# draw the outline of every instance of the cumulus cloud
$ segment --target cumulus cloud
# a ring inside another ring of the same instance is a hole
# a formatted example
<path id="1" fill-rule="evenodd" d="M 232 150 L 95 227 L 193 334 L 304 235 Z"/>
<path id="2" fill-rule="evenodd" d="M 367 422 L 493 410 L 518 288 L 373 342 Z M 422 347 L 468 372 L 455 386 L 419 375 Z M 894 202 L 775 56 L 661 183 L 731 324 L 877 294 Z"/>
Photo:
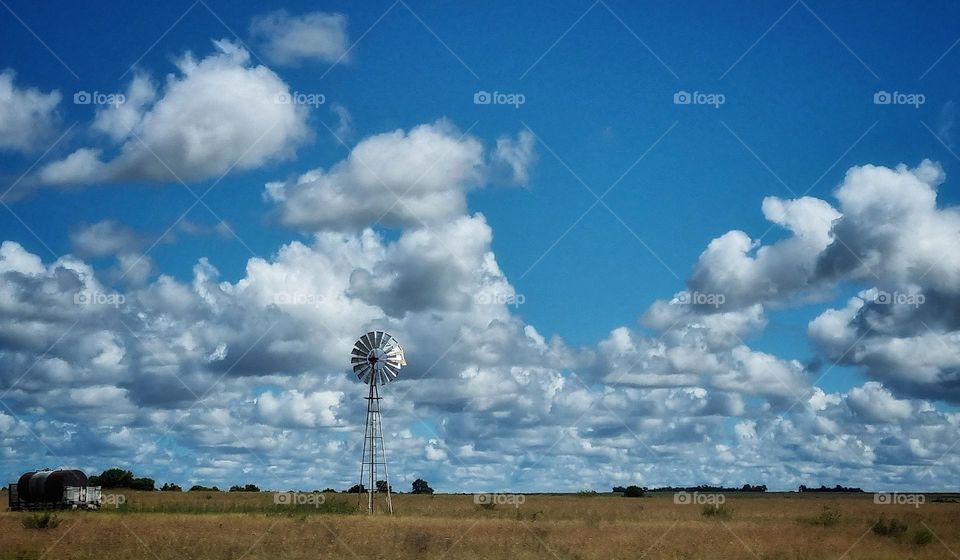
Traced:
<path id="1" fill-rule="evenodd" d="M 29 154 L 45 148 L 44 144 L 52 139 L 59 125 L 59 117 L 56 110 L 62 96 L 57 89 L 45 94 L 36 88 L 20 88 L 14 83 L 16 75 L 13 70 L 7 69 L 0 73 L 0 150 L 14 151 Z"/>
<path id="2" fill-rule="evenodd" d="M 268 68 L 251 64 L 249 53 L 238 45 L 226 40 L 213 41 L 217 52 L 199 60 L 190 52 L 177 61 L 178 74 L 169 76 L 160 92 L 146 76 L 137 75 L 126 92 L 127 103 L 99 110 L 92 128 L 119 144 L 115 158 L 105 160 L 102 148 L 81 148 L 64 158 L 45 165 L 32 180 L 43 185 L 72 185 L 96 182 L 143 181 L 193 181 L 216 177 L 234 170 L 254 169 L 272 161 L 289 157 L 308 136 L 304 107 L 294 104 L 277 102 L 289 90 L 288 86 Z"/>
<path id="3" fill-rule="evenodd" d="M 798 292 L 814 290 L 820 286 L 816 273 L 818 256 L 831 244 L 833 223 L 841 214 L 824 201 L 809 196 L 790 201 L 768 196 L 762 204 L 764 218 L 791 232 L 792 236 L 771 245 L 759 246 L 744 232 L 735 230 L 713 240 L 699 258 L 689 282 L 692 291 L 709 295 L 722 295 L 726 306 L 742 306 L 760 303 L 781 302 L 797 296 Z"/>
<path id="4" fill-rule="evenodd" d="M 319 12 L 313 12 L 300 15 L 292 15 L 283 9 L 253 18 L 250 25 L 250 32 L 255 41 L 262 46 L 263 51 L 271 62 L 282 65 L 297 65 L 305 61 L 315 60 L 330 63 L 335 63 L 346 59 L 349 51 L 348 46 L 347 19 L 343 14 Z"/>
<path id="5" fill-rule="evenodd" d="M 267 198 L 280 205 L 281 221 L 288 225 L 307 229 L 358 230 L 372 223 L 398 227 L 409 227 L 442 223 L 466 213 L 466 192 L 487 182 L 492 172 L 481 142 L 474 137 L 460 132 L 449 122 L 441 120 L 431 124 L 418 125 L 409 131 L 397 130 L 368 137 L 357 144 L 347 158 L 326 169 L 312 170 L 291 181 L 267 183 L 266 191 Z M 511 147 L 493 153 L 509 152 L 512 173 L 526 179 L 526 166 L 532 163 L 531 147 Z M 508 156 L 494 155 L 492 159 L 503 160 Z"/>
<path id="6" fill-rule="evenodd" d="M 867 374 L 908 395 L 960 401 L 960 323 L 957 319 L 960 306 L 960 256 L 956 250 L 960 230 L 960 211 L 955 207 L 938 208 L 936 188 L 946 180 L 940 165 L 924 160 L 917 168 L 865 166 L 852 168 L 837 191 L 843 215 L 834 228 L 836 240 L 818 259 L 818 273 L 830 279 L 859 281 L 870 286 L 841 309 L 827 309 L 809 324 L 810 337 L 829 358 L 864 368 Z"/>
<path id="7" fill-rule="evenodd" d="M 909 419 L 913 412 L 913 408 L 909 401 L 897 399 L 878 382 L 869 382 L 860 387 L 855 387 L 848 392 L 847 403 L 853 413 L 871 422 L 895 422 Z"/>

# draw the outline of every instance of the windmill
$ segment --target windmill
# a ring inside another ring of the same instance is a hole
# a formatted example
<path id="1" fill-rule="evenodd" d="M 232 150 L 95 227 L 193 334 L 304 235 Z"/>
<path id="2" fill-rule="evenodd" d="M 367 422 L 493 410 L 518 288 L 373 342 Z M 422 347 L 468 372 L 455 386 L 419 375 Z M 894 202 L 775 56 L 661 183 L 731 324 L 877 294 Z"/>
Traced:
<path id="1" fill-rule="evenodd" d="M 397 378 L 401 367 L 406 365 L 403 349 L 391 335 L 382 331 L 372 331 L 362 335 L 355 344 L 351 354 L 351 364 L 354 372 L 360 380 L 368 385 L 367 408 L 366 422 L 360 480 L 361 488 L 366 477 L 367 483 L 367 512 L 373 513 L 375 506 L 375 496 L 380 490 L 377 486 L 378 473 L 381 466 L 385 484 L 386 508 L 389 513 L 393 513 L 379 402 L 380 398 L 378 386 L 383 385 Z"/>

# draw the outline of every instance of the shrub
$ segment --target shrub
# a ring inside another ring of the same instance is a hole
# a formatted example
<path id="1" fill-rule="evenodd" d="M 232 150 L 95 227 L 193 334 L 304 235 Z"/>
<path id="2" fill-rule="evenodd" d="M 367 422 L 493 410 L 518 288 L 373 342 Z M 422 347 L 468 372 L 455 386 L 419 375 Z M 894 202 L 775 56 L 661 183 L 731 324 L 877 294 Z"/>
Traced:
<path id="1" fill-rule="evenodd" d="M 908 528 L 906 523 L 894 518 L 888 520 L 881 516 L 881 518 L 873 525 L 872 530 L 875 534 L 895 538 L 904 534 Z"/>
<path id="2" fill-rule="evenodd" d="M 25 529 L 36 529 L 41 530 L 55 528 L 60 524 L 60 520 L 56 514 L 49 512 L 42 512 L 40 513 L 28 515 L 22 519 L 22 524 Z"/>
<path id="3" fill-rule="evenodd" d="M 825 527 L 830 527 L 838 525 L 841 520 L 841 513 L 837 510 L 824 506 L 821 512 L 814 517 L 808 520 L 810 525 Z"/>
<path id="4" fill-rule="evenodd" d="M 589 497 L 596 496 L 597 492 L 594 490 L 581 490 L 576 493 L 576 496 L 581 497 Z"/>
<path id="5" fill-rule="evenodd" d="M 635 485 L 625 487 L 623 495 L 625 497 L 642 497 L 646 494 L 645 489 Z"/>
<path id="6" fill-rule="evenodd" d="M 932 542 L 934 537 L 933 533 L 925 527 L 914 532 L 912 539 L 913 544 L 920 546 L 926 545 Z"/>
<path id="7" fill-rule="evenodd" d="M 732 510 L 723 504 L 708 504 L 703 507 L 701 514 L 706 517 L 714 517 L 720 519 L 730 519 L 732 516 Z"/>

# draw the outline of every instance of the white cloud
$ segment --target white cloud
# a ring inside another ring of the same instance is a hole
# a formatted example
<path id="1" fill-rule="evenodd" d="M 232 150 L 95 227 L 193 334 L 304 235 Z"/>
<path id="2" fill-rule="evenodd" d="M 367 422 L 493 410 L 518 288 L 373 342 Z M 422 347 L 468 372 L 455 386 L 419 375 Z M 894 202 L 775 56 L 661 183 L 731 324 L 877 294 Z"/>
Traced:
<path id="1" fill-rule="evenodd" d="M 504 175 L 504 182 L 522 185 L 526 185 L 529 180 L 529 173 L 536 160 L 535 143 L 535 137 L 529 130 L 522 130 L 515 139 L 505 136 L 498 138 L 495 150 L 491 157 L 492 167 Z"/>
<path id="2" fill-rule="evenodd" d="M 847 399 L 847 405 L 855 414 L 873 423 L 882 423 L 902 421 L 910 418 L 913 413 L 913 408 L 909 401 L 897 399 L 878 382 L 869 382 L 860 387 L 855 387 L 848 392 Z"/>
<path id="3" fill-rule="evenodd" d="M 180 75 L 169 75 L 162 92 L 158 93 L 148 79 L 139 75 L 134 78 L 126 94 L 130 103 L 100 110 L 92 127 L 120 144 L 116 157 L 104 162 L 102 149 L 82 148 L 63 159 L 44 166 L 34 179 L 41 184 L 60 185 L 124 181 L 193 181 L 216 177 L 234 170 L 254 169 L 272 161 L 292 156 L 296 147 L 308 137 L 305 109 L 296 104 L 278 102 L 279 97 L 290 92 L 288 86 L 267 67 L 251 65 L 249 52 L 228 40 L 214 41 L 217 52 L 197 61 L 189 52 L 176 63 Z"/>
<path id="4" fill-rule="evenodd" d="M 302 427 L 311 428 L 337 425 L 336 411 L 344 396 L 344 392 L 334 391 L 320 391 L 304 394 L 297 390 L 288 390 L 275 397 L 271 392 L 262 393 L 258 398 L 256 404 L 259 417 L 269 425 L 280 427 Z"/>
<path id="5" fill-rule="evenodd" d="M 314 12 L 298 15 L 292 15 L 282 9 L 252 19 L 250 26 L 250 33 L 257 42 L 262 45 L 263 51 L 271 62 L 282 65 L 297 65 L 304 61 L 315 60 L 330 63 L 334 63 L 347 58 L 348 50 L 347 17 L 341 14 Z"/>
<path id="6" fill-rule="evenodd" d="M 56 110 L 62 96 L 56 89 L 46 94 L 35 88 L 21 89 L 14 84 L 15 72 L 9 68 L 0 73 L 0 150 L 8 150 L 26 153 L 32 153 L 45 148 L 44 143 L 51 141 L 59 125 L 59 119 Z"/>
<path id="7" fill-rule="evenodd" d="M 357 144 L 346 159 L 335 164 L 327 170 L 317 169 L 307 172 L 294 181 L 267 183 L 266 197 L 279 204 L 281 220 L 288 225 L 307 229 L 358 230 L 375 223 L 395 227 L 412 227 L 441 224 L 466 213 L 466 192 L 489 181 L 497 164 L 486 160 L 483 145 L 475 137 L 462 133 L 447 121 L 416 126 L 408 132 L 397 130 L 368 137 Z M 494 153 L 522 151 L 522 155 L 513 155 L 513 164 L 526 166 L 532 162 L 531 147 L 521 148 L 503 148 Z M 522 175 L 526 177 L 525 166 Z"/>
<path id="8" fill-rule="evenodd" d="M 129 227 L 112 220 L 103 220 L 96 223 L 78 228 L 71 232 L 70 239 L 75 251 L 82 255 L 98 257 L 136 250 L 142 245 L 144 240 L 136 231 Z"/>
<path id="9" fill-rule="evenodd" d="M 713 240 L 700 256 L 689 282 L 691 290 L 701 293 L 723 295 L 727 306 L 742 306 L 757 303 L 788 301 L 800 292 L 814 290 L 819 287 L 816 271 L 817 259 L 832 241 L 831 228 L 840 214 L 826 202 L 809 196 L 789 201 L 769 196 L 763 202 L 763 214 L 770 221 L 792 232 L 793 236 L 768 246 L 759 246 L 744 232 L 735 230 Z"/>
<path id="10" fill-rule="evenodd" d="M 101 132 L 117 143 L 126 140 L 135 131 L 142 120 L 147 109 L 156 100 L 157 94 L 156 88 L 148 76 L 141 74 L 136 74 L 124 95 L 124 103 L 104 106 L 98 109 L 95 119 L 91 127 L 94 131 Z"/>

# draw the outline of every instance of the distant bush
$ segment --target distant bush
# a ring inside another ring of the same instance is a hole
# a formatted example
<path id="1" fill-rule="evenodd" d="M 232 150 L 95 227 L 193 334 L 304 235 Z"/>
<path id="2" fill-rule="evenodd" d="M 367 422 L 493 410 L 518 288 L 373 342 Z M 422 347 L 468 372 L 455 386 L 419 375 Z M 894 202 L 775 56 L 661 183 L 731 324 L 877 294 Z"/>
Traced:
<path id="1" fill-rule="evenodd" d="M 247 484 L 243 486 L 235 485 L 230 487 L 229 492 L 260 492 L 261 490 L 256 485 L 252 484 Z"/>
<path id="2" fill-rule="evenodd" d="M 349 493 L 366 493 L 367 489 L 361 484 L 357 484 L 349 488 L 346 492 Z"/>
<path id="3" fill-rule="evenodd" d="M 56 514 L 49 512 L 42 512 L 40 513 L 27 515 L 21 521 L 24 528 L 42 530 L 55 528 L 60 525 L 60 520 Z"/>
<path id="4" fill-rule="evenodd" d="M 592 497 L 597 495 L 598 493 L 594 490 L 581 490 L 577 491 L 576 496 L 581 497 Z"/>
<path id="5" fill-rule="evenodd" d="M 164 483 L 160 490 L 163 491 L 178 492 L 182 492 L 182 487 L 174 483 Z"/>
<path id="6" fill-rule="evenodd" d="M 200 485 L 195 485 L 190 487 L 189 491 L 192 492 L 198 491 L 207 492 L 218 492 L 221 490 L 217 486 L 209 487 L 204 486 Z"/>
<path id="7" fill-rule="evenodd" d="M 800 485 L 798 489 L 799 493 L 806 493 L 810 492 L 819 493 L 864 493 L 863 489 L 858 487 L 845 487 L 838 484 L 831 488 L 824 485 L 822 485 L 818 488 L 812 487 L 808 487 L 804 485 Z"/>
<path id="8" fill-rule="evenodd" d="M 732 510 L 723 504 L 706 504 L 703 508 L 701 513 L 703 516 L 721 519 L 730 519 L 732 516 Z"/>
<path id="9" fill-rule="evenodd" d="M 331 488 L 328 487 L 321 491 L 324 493 L 336 493 L 337 491 L 335 489 Z"/>
<path id="10" fill-rule="evenodd" d="M 646 489 L 635 485 L 630 485 L 625 488 L 623 494 L 624 497 L 643 497 L 646 493 Z"/>

